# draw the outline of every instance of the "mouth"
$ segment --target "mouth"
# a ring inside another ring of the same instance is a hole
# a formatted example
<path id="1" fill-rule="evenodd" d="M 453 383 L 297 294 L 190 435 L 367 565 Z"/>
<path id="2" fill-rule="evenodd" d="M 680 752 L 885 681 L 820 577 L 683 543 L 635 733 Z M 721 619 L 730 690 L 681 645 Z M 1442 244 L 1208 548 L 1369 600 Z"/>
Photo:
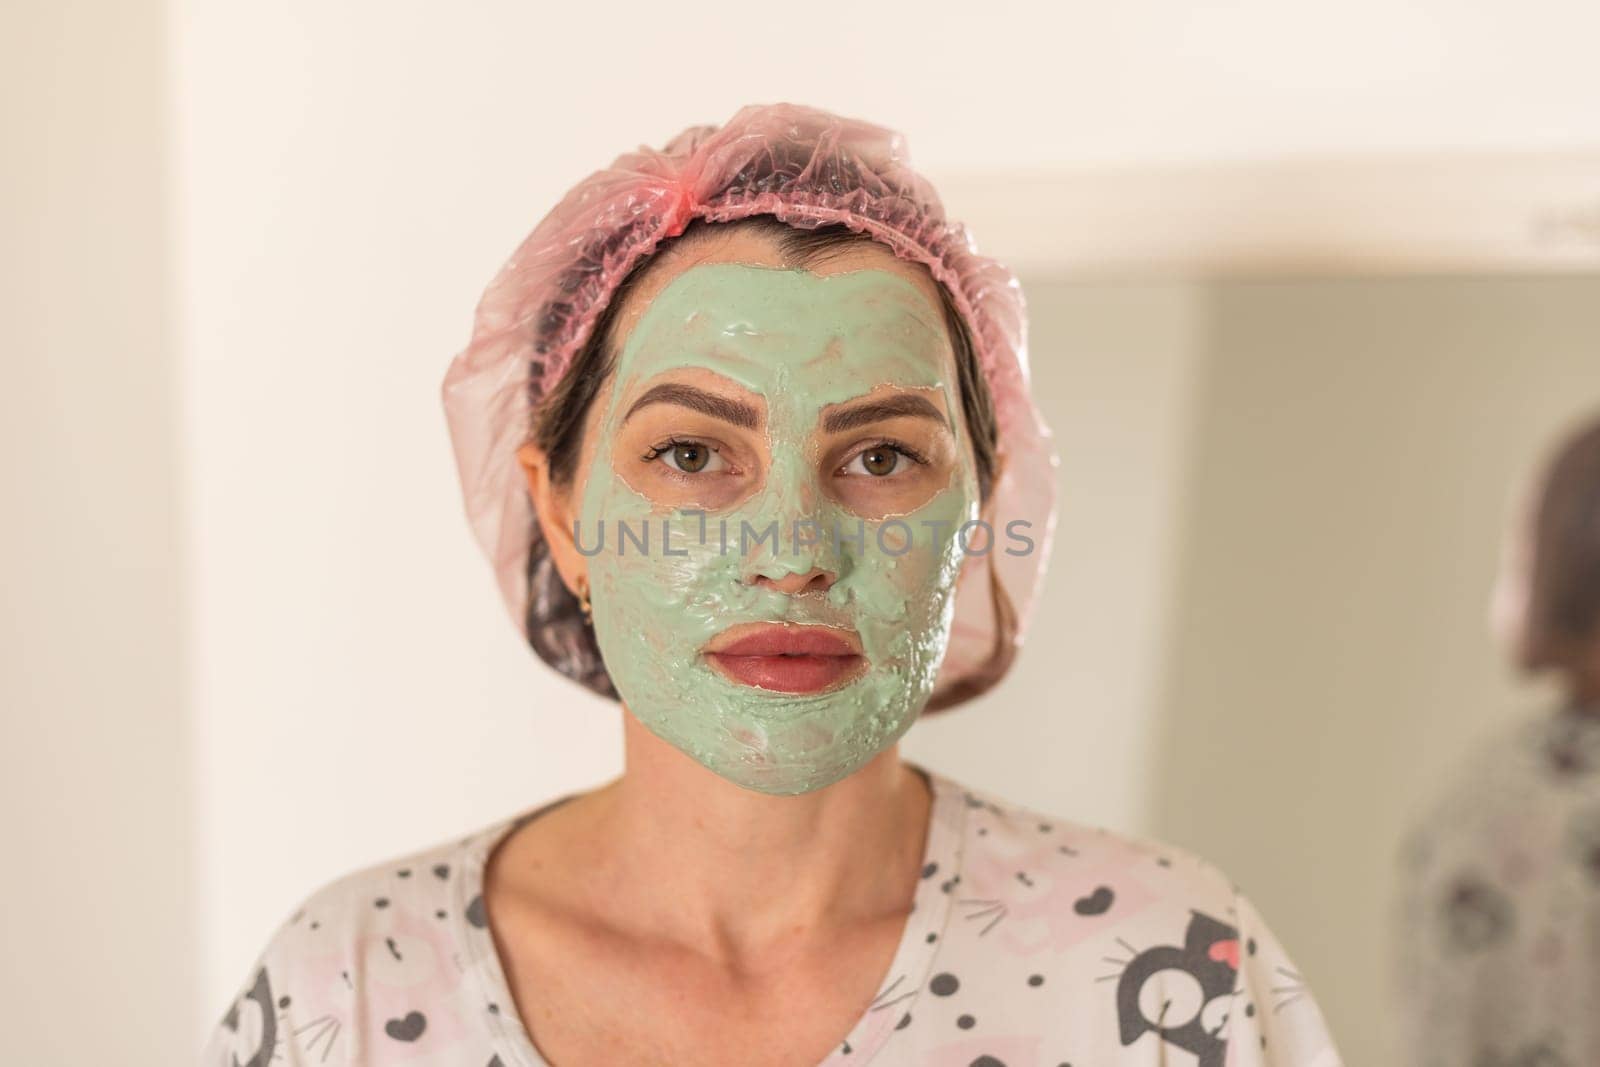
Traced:
<path id="1" fill-rule="evenodd" d="M 739 684 L 776 692 L 806 694 L 822 692 L 848 684 L 864 671 L 867 663 L 856 633 L 823 626 L 787 624 L 746 624 L 730 628 L 713 639 L 704 650 L 706 661 L 721 674 Z"/>

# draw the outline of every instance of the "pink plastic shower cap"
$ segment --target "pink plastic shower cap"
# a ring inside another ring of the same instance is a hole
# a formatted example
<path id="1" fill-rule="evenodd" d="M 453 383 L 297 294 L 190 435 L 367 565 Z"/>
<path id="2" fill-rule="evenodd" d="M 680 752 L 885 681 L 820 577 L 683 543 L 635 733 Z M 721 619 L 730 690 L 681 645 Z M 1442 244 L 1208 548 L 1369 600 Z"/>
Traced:
<path id="1" fill-rule="evenodd" d="M 503 598 L 520 631 L 546 662 L 600 693 L 616 696 L 585 621 L 549 560 L 515 452 L 532 436 L 534 409 L 569 369 L 617 287 L 664 240 L 677 236 L 697 217 L 714 223 L 767 214 L 801 230 L 839 223 L 888 245 L 900 258 L 922 263 L 948 292 L 966 324 L 994 401 L 998 432 L 998 470 L 985 511 L 996 533 L 986 555 L 968 554 L 958 588 L 953 631 L 929 708 L 947 706 L 976 695 L 999 681 L 1020 645 L 1049 554 L 1055 514 L 1055 457 L 1050 435 L 1029 394 L 1024 297 L 1015 275 L 995 260 L 981 257 L 962 225 L 947 220 L 934 187 L 911 169 L 904 139 L 893 130 L 812 108 L 782 103 L 743 107 L 723 126 L 692 126 L 657 150 L 642 146 L 581 181 L 544 217 L 491 282 L 478 305 L 471 342 L 451 363 L 443 383 L 443 398 L 469 520 L 494 569 Z"/>

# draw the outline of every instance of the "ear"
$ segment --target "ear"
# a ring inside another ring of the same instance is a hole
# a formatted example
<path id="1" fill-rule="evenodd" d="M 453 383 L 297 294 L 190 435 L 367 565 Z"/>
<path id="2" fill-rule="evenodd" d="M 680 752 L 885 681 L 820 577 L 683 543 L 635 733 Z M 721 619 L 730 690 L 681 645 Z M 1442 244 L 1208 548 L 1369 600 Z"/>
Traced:
<path id="1" fill-rule="evenodd" d="M 531 500 L 552 559 L 566 587 L 575 597 L 588 588 L 587 558 L 577 550 L 574 538 L 574 523 L 576 515 L 573 505 L 571 487 L 556 485 L 551 478 L 548 457 L 536 444 L 528 443 L 518 448 L 517 459 L 523 470 Z"/>

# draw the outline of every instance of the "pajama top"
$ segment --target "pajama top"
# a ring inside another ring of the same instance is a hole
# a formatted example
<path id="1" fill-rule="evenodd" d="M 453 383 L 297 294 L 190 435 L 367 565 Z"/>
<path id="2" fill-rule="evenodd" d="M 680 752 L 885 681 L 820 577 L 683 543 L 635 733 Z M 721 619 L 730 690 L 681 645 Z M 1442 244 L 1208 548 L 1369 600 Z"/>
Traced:
<path id="1" fill-rule="evenodd" d="M 1219 869 L 1181 849 L 1027 810 L 928 771 L 934 793 L 922 871 L 901 940 L 875 997 L 823 1064 L 830 1067 L 1333 1067 L 1342 1063 L 1309 988 L 1250 900 Z M 547 1067 L 518 1017 L 489 929 L 482 896 L 484 865 L 496 844 L 547 805 L 452 843 L 353 873 L 315 892 L 275 932 L 210 1035 L 203 1067 Z M 709 1033 L 703 1063 L 725 1063 Z"/>
<path id="2" fill-rule="evenodd" d="M 1393 972 L 1399 982 L 1399 1019 L 1407 1044 L 1404 1062 L 1419 1067 L 1585 1067 L 1600 1063 L 1600 708 L 1522 715 L 1484 736 L 1405 837 L 1399 858 L 1399 891 L 1391 918 Z"/>

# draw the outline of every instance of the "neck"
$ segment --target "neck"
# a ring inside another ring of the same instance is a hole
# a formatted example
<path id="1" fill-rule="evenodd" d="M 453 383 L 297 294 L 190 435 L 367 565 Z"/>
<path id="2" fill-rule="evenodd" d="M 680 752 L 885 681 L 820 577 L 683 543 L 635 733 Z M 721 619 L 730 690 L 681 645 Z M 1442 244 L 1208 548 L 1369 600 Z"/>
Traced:
<path id="1" fill-rule="evenodd" d="M 624 709 L 625 769 L 620 777 L 593 795 L 595 825 L 616 906 L 652 932 L 690 945 L 716 958 L 777 960 L 784 948 L 833 928 L 906 914 L 920 871 L 932 798 L 922 776 L 902 762 L 894 745 L 843 781 L 797 796 L 773 796 L 744 789 L 714 774 L 656 736 Z"/>

